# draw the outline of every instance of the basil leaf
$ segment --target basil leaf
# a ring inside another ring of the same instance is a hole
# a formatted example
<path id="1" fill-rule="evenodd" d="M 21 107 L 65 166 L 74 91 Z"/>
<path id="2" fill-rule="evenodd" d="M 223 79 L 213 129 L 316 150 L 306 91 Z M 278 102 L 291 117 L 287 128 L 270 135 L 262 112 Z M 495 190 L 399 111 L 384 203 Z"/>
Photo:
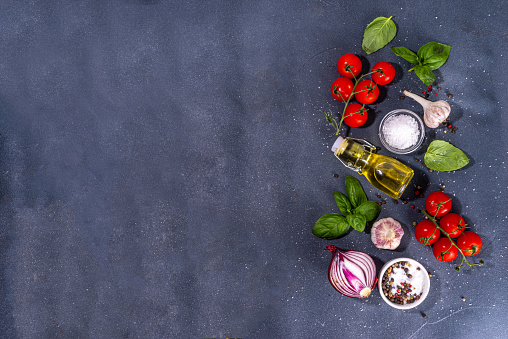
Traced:
<path id="1" fill-rule="evenodd" d="M 431 67 L 427 66 L 416 65 L 414 68 L 415 73 L 425 84 L 429 86 L 434 82 L 435 78 L 434 74 L 430 68 Z"/>
<path id="2" fill-rule="evenodd" d="M 451 46 L 443 44 L 436 42 L 429 42 L 421 47 L 418 52 L 417 55 L 424 66 L 428 66 L 432 70 L 438 69 L 440 67 L 447 61 L 451 48 Z"/>
<path id="3" fill-rule="evenodd" d="M 359 181 L 355 178 L 351 176 L 347 176 L 345 179 L 346 192 L 353 208 L 355 208 L 359 206 L 363 203 L 368 200 L 363 190 Z"/>
<path id="4" fill-rule="evenodd" d="M 367 55 L 377 51 L 382 48 L 387 44 L 395 37 L 397 29 L 395 23 L 391 19 L 392 17 L 388 18 L 384 17 L 378 17 L 368 24 L 365 30 L 362 44 L 362 48 Z"/>
<path id="5" fill-rule="evenodd" d="M 425 165 L 429 168 L 438 171 L 453 171 L 459 169 L 463 167 L 469 163 L 469 159 L 460 149 L 445 141 L 441 140 L 433 140 L 430 144 L 424 157 Z"/>
<path id="6" fill-rule="evenodd" d="M 358 214 L 350 214 L 346 216 L 346 219 L 350 226 L 354 228 L 356 230 L 360 232 L 364 232 L 366 225 L 366 221 L 367 223 L 365 216 Z"/>
<path id="7" fill-rule="evenodd" d="M 346 195 L 340 192 L 335 191 L 333 192 L 335 199 L 335 200 L 342 214 L 346 215 L 351 213 L 351 204 L 349 200 Z"/>
<path id="8" fill-rule="evenodd" d="M 336 213 L 330 213 L 322 216 L 318 219 L 313 228 L 312 233 L 317 236 L 321 238 L 328 239 L 334 239 L 346 234 L 350 227 L 345 217 Z"/>
<path id="9" fill-rule="evenodd" d="M 401 57 L 413 64 L 417 65 L 420 64 L 419 58 L 418 58 L 417 54 L 405 47 L 391 47 L 391 49 L 396 55 Z"/>
<path id="10" fill-rule="evenodd" d="M 367 222 L 374 221 L 372 220 L 376 219 L 379 214 L 381 210 L 381 206 L 376 203 L 372 201 L 366 201 L 356 208 L 353 211 L 354 214 L 358 214 L 363 215 L 366 219 Z"/>

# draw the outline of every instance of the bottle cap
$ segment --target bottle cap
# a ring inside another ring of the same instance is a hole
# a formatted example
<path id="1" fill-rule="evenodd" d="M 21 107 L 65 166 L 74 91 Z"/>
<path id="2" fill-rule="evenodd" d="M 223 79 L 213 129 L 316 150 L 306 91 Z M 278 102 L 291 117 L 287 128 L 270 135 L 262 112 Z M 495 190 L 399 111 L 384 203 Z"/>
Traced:
<path id="1" fill-rule="evenodd" d="M 344 138 L 339 136 L 334 143 L 331 148 L 331 151 L 334 153 L 338 150 L 344 141 Z"/>

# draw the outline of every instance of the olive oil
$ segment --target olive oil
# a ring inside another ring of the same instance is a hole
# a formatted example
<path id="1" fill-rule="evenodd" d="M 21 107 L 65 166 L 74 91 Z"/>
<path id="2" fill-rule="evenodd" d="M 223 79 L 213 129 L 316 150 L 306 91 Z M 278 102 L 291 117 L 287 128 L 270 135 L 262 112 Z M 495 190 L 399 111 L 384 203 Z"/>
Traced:
<path id="1" fill-rule="evenodd" d="M 414 175 L 414 171 L 409 167 L 394 158 L 374 153 L 376 148 L 371 144 L 361 139 L 345 138 L 339 137 L 331 148 L 337 158 L 343 162 L 347 167 L 365 176 L 371 184 L 386 194 L 396 199 L 400 198 L 409 183 Z"/>

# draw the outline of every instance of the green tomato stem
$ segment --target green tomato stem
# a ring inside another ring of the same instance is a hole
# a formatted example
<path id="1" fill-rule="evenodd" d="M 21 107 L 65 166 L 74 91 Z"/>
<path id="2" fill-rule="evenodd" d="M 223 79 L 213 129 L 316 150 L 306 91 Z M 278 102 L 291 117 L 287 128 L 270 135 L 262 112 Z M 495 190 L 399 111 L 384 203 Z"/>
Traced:
<path id="1" fill-rule="evenodd" d="M 363 75 L 362 75 L 357 79 L 351 70 L 349 70 L 353 76 L 355 83 L 353 89 L 349 98 L 345 101 L 345 105 L 343 111 L 341 115 L 341 118 L 339 122 L 337 132 L 336 130 L 336 135 L 338 135 L 340 131 L 342 123 L 345 117 L 344 115 L 347 107 L 352 97 L 357 93 L 361 92 L 362 91 L 356 92 L 355 91 L 356 87 L 362 78 L 371 74 L 375 73 L 375 71 L 367 73 Z M 339 95 L 344 99 L 341 94 L 339 91 Z"/>

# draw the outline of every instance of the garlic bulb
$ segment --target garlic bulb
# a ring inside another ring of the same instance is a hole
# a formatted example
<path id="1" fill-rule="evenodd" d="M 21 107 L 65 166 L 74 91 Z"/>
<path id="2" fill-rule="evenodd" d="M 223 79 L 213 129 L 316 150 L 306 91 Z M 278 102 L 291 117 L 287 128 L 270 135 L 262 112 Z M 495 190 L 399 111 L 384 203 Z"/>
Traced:
<path id="1" fill-rule="evenodd" d="M 406 90 L 402 93 L 407 96 L 413 99 L 422 105 L 424 112 L 424 121 L 426 125 L 430 128 L 437 128 L 441 123 L 447 119 L 450 113 L 451 109 L 449 104 L 445 101 L 441 100 L 433 102 L 425 99 Z"/>

